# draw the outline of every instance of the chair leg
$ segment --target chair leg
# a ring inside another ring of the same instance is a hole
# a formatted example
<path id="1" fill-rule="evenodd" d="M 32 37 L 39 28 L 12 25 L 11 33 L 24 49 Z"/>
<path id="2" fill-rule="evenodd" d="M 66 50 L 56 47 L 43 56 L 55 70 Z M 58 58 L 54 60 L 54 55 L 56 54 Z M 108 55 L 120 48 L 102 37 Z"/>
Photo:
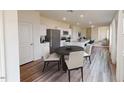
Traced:
<path id="1" fill-rule="evenodd" d="M 49 62 L 47 62 L 47 67 L 49 64 Z"/>
<path id="2" fill-rule="evenodd" d="M 61 66 L 62 59 L 61 57 L 60 60 L 60 64 Z"/>
<path id="3" fill-rule="evenodd" d="M 70 83 L 70 70 L 68 70 L 68 79 Z"/>
<path id="4" fill-rule="evenodd" d="M 82 82 L 83 80 L 83 67 L 81 67 L 81 72 Z"/>
<path id="5" fill-rule="evenodd" d="M 87 62 L 89 60 L 87 56 L 86 59 Z"/>
<path id="6" fill-rule="evenodd" d="M 91 65 L 91 59 L 89 55 L 89 61 Z"/>
<path id="7" fill-rule="evenodd" d="M 44 62 L 44 66 L 42 72 L 44 72 L 46 65 L 47 62 Z"/>
<path id="8" fill-rule="evenodd" d="M 60 62 L 58 62 L 58 72 L 60 69 Z"/>

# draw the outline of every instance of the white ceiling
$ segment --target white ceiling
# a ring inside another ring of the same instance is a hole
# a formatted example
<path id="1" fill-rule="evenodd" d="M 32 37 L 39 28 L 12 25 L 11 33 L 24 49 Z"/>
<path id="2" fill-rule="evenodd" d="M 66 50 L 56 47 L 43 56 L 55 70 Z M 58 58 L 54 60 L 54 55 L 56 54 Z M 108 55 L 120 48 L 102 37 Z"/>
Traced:
<path id="1" fill-rule="evenodd" d="M 79 24 L 79 26 L 83 27 L 81 28 L 90 27 L 92 25 L 96 26 L 100 26 L 109 25 L 112 20 L 112 19 L 117 11 L 113 10 L 73 10 L 73 12 L 67 12 L 67 10 L 41 10 L 40 12 L 42 16 L 45 16 L 55 20 L 62 21 L 64 21 L 61 19 L 64 17 L 66 17 L 66 21 L 63 22 L 65 22 L 70 24 L 77 25 L 78 22 Z M 82 19 L 80 16 L 82 13 L 84 16 Z M 93 24 L 89 24 L 90 20 L 92 23 Z"/>

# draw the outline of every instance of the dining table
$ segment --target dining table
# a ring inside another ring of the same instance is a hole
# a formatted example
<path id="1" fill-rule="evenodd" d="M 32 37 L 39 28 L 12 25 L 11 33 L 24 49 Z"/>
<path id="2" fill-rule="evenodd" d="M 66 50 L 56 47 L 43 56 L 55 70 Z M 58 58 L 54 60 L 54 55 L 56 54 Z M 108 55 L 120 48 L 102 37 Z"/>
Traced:
<path id="1" fill-rule="evenodd" d="M 55 48 L 55 52 L 59 55 L 60 55 L 60 60 L 62 64 L 62 68 L 64 72 L 65 71 L 66 73 L 67 69 L 67 66 L 65 60 L 65 56 L 70 54 L 72 52 L 80 51 L 84 51 L 84 48 L 83 48 L 79 46 L 64 46 L 60 47 L 56 49 Z"/>

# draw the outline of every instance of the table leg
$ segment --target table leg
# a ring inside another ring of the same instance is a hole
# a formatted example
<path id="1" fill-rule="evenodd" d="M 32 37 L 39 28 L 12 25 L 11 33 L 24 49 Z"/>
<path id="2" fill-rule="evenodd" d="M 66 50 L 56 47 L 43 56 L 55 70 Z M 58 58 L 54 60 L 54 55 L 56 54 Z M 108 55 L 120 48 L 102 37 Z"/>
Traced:
<path id="1" fill-rule="evenodd" d="M 66 73 L 67 69 L 67 66 L 65 62 L 64 56 L 65 55 L 61 56 L 62 65 L 63 71 L 65 71 Z"/>

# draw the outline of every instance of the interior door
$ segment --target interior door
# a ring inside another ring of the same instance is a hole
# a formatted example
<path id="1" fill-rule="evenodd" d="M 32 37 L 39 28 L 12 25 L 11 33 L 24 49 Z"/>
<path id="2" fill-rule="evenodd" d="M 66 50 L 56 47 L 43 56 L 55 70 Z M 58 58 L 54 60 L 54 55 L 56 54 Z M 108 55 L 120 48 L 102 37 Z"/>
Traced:
<path id="1" fill-rule="evenodd" d="M 27 63 L 33 60 L 33 44 L 32 29 L 32 24 L 28 23 L 20 23 L 19 26 L 19 41 L 20 45 L 19 43 L 20 49 L 19 53 L 20 51 L 20 65 Z"/>

